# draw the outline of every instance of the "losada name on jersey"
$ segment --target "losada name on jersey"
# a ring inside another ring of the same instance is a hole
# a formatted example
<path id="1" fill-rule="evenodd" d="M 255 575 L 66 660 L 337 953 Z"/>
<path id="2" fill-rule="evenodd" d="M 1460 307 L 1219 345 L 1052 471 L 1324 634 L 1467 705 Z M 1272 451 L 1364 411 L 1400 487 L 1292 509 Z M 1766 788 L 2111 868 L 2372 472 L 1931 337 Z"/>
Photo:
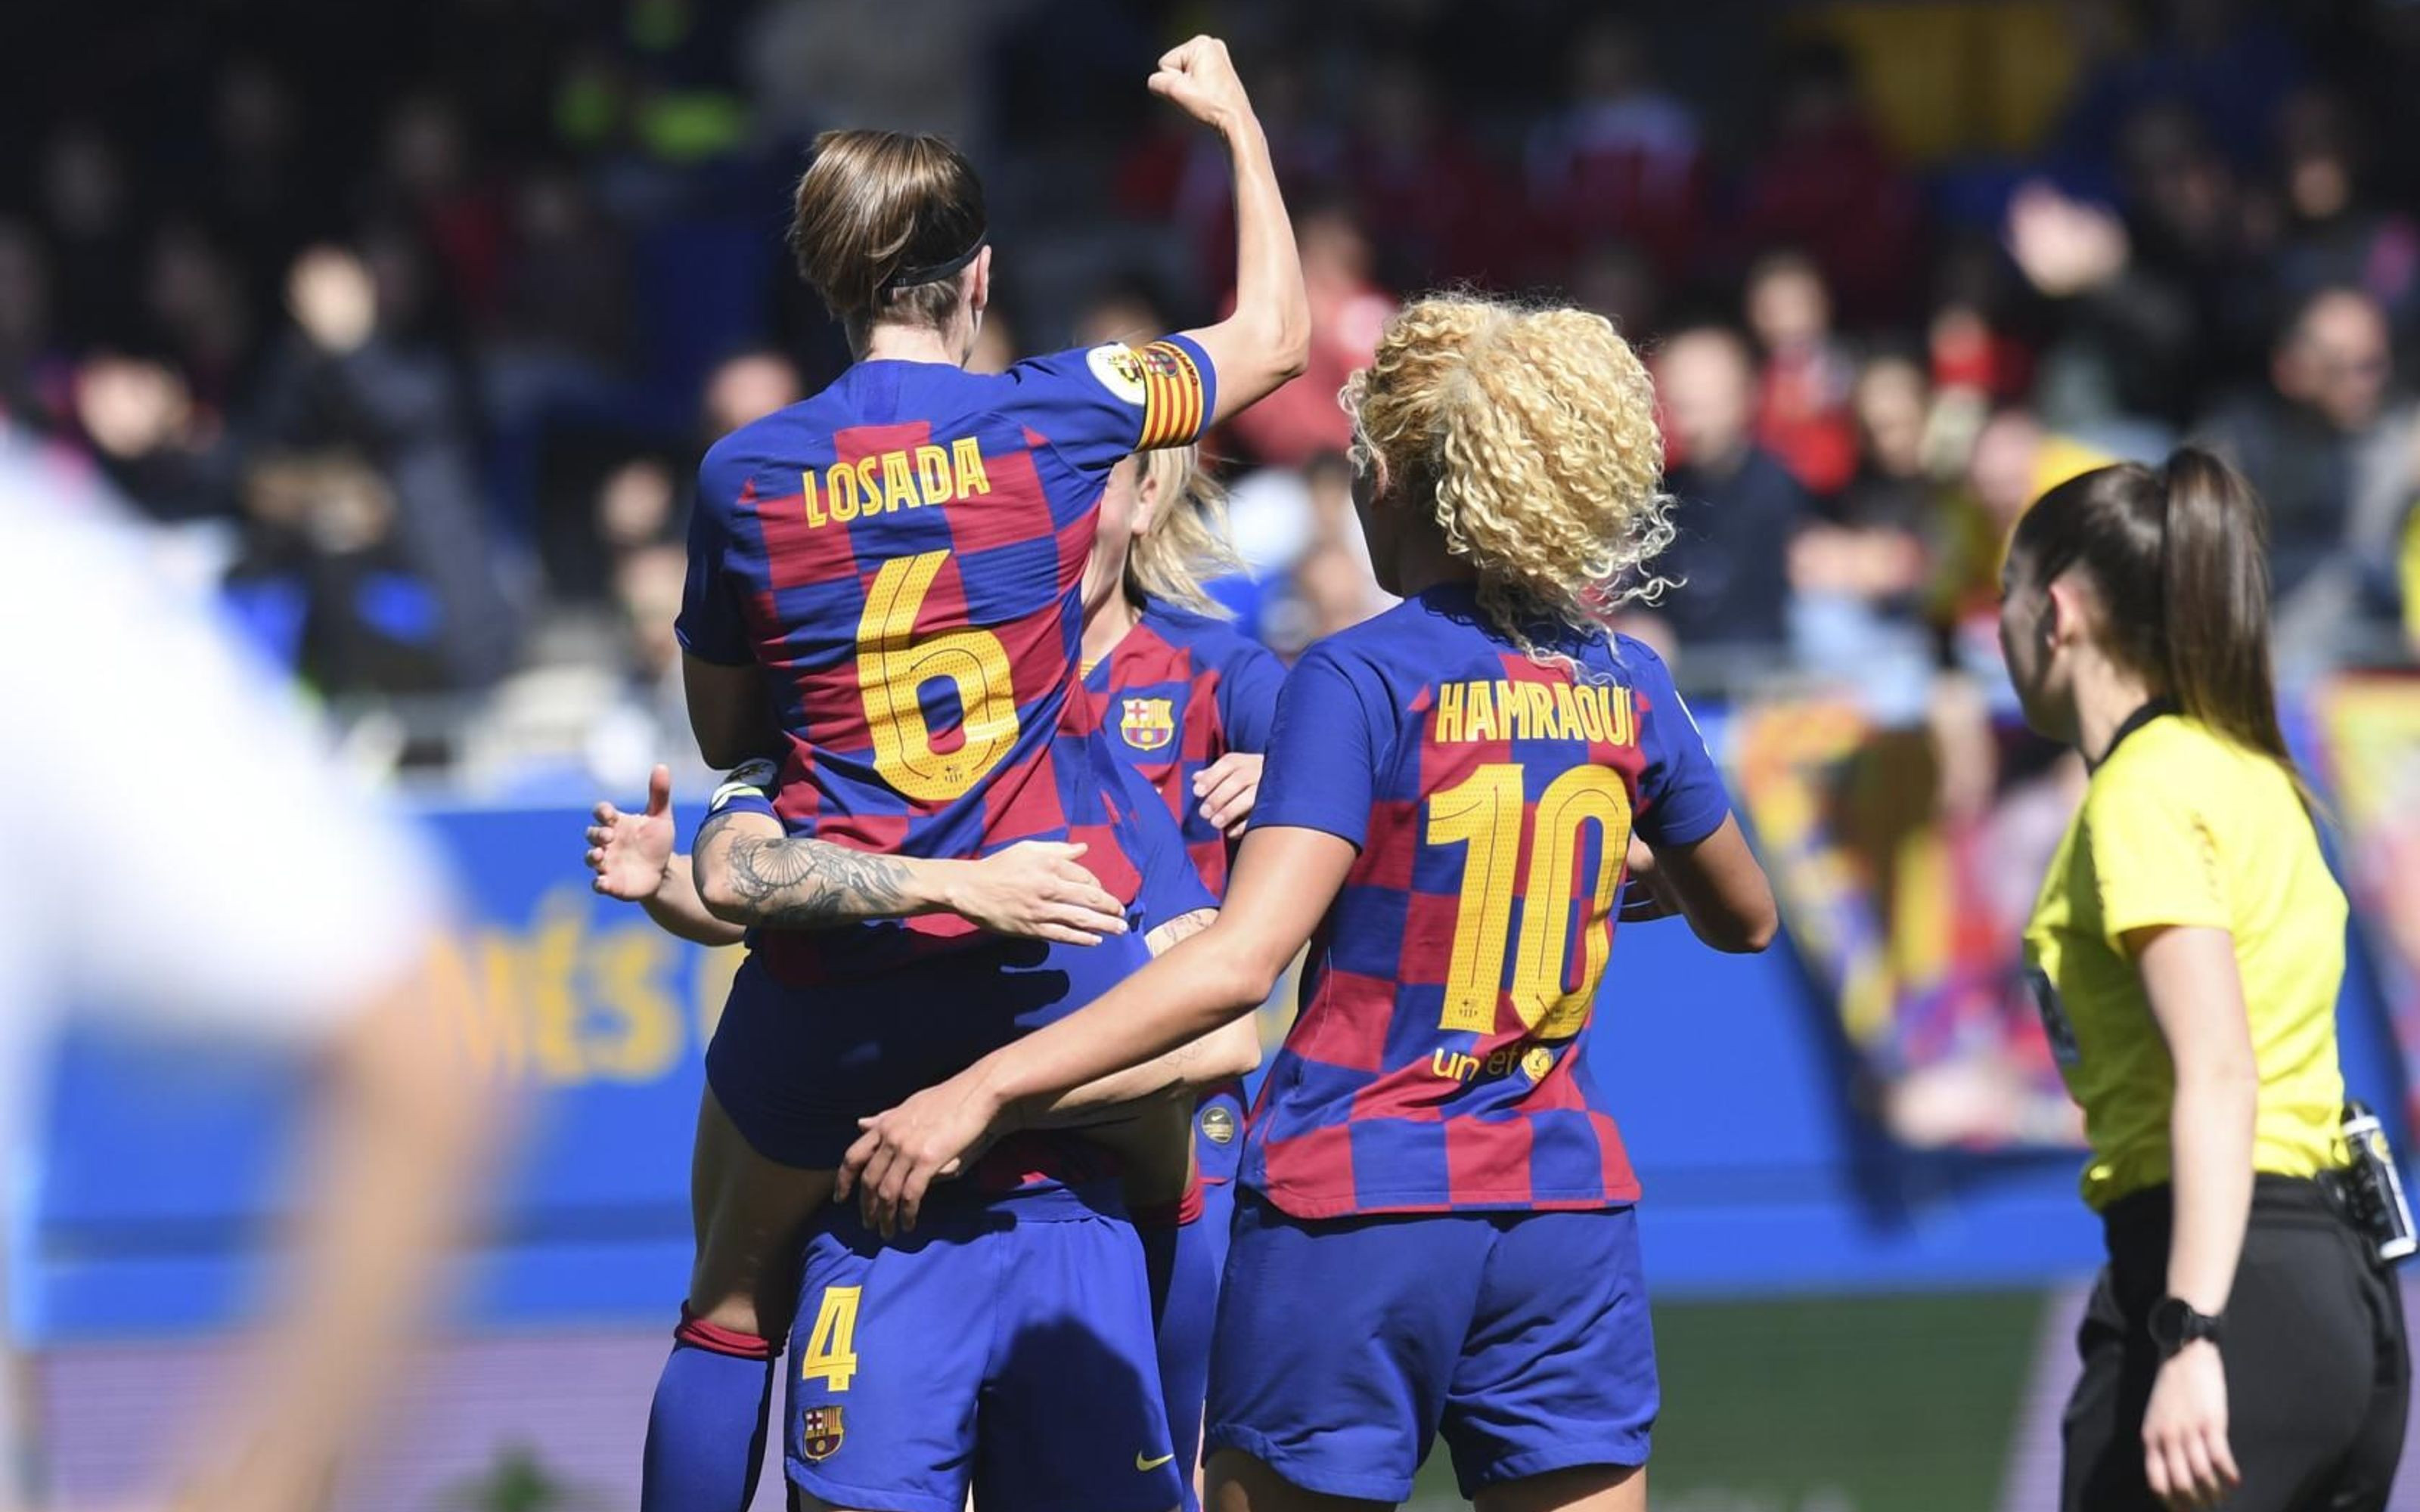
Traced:
<path id="1" fill-rule="evenodd" d="M 1431 734 L 1432 743 L 1441 744 L 1519 739 L 1582 739 L 1621 746 L 1634 745 L 1637 733 L 1630 689 L 1611 685 L 1497 681 L 1449 682 L 1437 686 Z"/>
<path id="2" fill-rule="evenodd" d="M 931 444 L 869 455 L 854 463 L 837 463 L 824 471 L 819 491 L 816 473 L 803 472 L 803 509 L 811 528 L 818 529 L 904 509 L 921 508 L 991 493 L 992 489 L 977 440 L 971 437 L 956 439 L 947 450 Z"/>

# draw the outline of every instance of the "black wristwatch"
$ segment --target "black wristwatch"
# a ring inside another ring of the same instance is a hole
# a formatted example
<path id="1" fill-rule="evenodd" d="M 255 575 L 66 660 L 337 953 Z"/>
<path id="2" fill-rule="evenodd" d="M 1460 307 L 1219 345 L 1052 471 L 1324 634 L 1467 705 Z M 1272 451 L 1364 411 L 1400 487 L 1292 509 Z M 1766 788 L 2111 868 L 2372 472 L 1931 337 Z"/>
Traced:
<path id="1" fill-rule="evenodd" d="M 2216 1346 L 2222 1341 L 2223 1318 L 2201 1314 L 2180 1298 L 2166 1296 L 2155 1304 L 2149 1315 L 2148 1331 L 2164 1360 L 2172 1357 L 2189 1343 L 2205 1339 Z"/>

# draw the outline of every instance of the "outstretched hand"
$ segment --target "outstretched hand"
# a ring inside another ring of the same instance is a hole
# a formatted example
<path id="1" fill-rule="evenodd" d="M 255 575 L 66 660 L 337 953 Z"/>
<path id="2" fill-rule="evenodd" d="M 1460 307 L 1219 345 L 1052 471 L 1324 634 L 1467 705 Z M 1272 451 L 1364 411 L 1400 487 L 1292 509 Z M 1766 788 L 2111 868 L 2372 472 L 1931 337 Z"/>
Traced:
<path id="1" fill-rule="evenodd" d="M 661 887 L 675 845 L 676 825 L 671 808 L 671 775 L 668 767 L 659 764 L 651 772 L 644 811 L 634 815 L 620 810 L 608 801 L 597 804 L 585 835 L 589 847 L 583 859 L 595 875 L 593 887 L 597 893 L 628 902 L 643 902 L 654 897 Z"/>

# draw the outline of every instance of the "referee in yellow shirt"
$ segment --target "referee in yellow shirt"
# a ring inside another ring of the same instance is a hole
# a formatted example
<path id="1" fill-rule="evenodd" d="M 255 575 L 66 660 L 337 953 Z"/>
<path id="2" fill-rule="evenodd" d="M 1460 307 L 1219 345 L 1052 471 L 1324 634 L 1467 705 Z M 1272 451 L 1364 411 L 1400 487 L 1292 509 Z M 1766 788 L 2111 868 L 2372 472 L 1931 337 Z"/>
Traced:
<path id="1" fill-rule="evenodd" d="M 2004 579 L 2001 641 L 2029 724 L 2078 748 L 2093 770 L 2086 796 L 2044 880 L 2026 936 L 2028 966 L 2067 1084 L 2084 1111 L 2090 1151 L 2082 1195 L 2103 1218 L 2109 1257 L 2078 1339 L 2084 1371 L 2066 1416 L 2063 1504 L 2068 1512 L 2122 1512 L 2140 1507 L 2382 1509 L 2401 1450 L 2410 1375 L 2399 1294 L 2371 1235 L 2353 1221 L 2335 1023 L 2348 907 L 2326 865 L 2274 709 L 2263 516 L 2247 484 L 2215 456 L 2188 447 L 2158 470 L 2128 464 L 2092 471 L 2047 492 L 2017 525 Z"/>

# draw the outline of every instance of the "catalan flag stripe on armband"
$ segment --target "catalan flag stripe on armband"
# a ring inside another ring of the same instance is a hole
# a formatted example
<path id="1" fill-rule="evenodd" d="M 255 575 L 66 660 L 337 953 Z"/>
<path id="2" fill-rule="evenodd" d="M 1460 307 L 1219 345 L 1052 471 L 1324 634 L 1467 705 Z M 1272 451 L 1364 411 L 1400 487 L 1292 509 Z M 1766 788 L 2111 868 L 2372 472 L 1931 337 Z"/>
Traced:
<path id="1" fill-rule="evenodd" d="M 1138 447 L 1144 450 L 1188 444 L 1198 437 L 1202 425 L 1203 391 L 1200 372 L 1190 355 L 1175 343 L 1158 340 L 1139 350 L 1144 383 L 1144 414 Z"/>

